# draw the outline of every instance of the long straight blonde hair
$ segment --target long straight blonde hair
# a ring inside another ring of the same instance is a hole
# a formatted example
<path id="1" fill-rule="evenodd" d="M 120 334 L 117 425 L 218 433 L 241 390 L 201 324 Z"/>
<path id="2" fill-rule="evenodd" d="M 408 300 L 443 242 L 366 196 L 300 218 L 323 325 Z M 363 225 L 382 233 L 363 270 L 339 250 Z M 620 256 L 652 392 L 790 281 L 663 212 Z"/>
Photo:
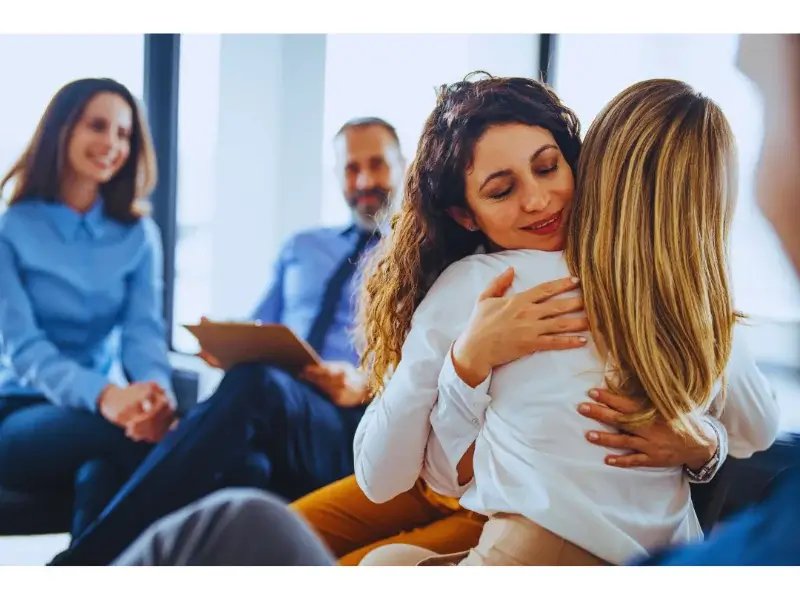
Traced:
<path id="1" fill-rule="evenodd" d="M 580 277 L 590 328 L 605 347 L 616 376 L 607 382 L 611 391 L 639 399 L 642 409 L 624 420 L 631 426 L 645 425 L 660 416 L 676 430 L 694 435 L 687 414 L 708 407 L 716 383 L 722 379 L 731 351 L 734 324 L 738 317 L 733 305 L 728 266 L 728 237 L 736 196 L 736 153 L 733 132 L 719 107 L 681 81 L 658 79 L 636 83 L 611 100 L 587 131 L 580 157 L 575 198 L 565 255 L 572 272 Z"/>

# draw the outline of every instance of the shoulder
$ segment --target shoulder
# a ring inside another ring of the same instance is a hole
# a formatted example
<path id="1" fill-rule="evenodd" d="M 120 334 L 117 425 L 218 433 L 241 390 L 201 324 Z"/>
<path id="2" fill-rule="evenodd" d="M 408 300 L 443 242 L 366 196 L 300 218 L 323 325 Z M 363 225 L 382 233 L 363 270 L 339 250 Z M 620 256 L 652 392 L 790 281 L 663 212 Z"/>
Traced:
<path id="1" fill-rule="evenodd" d="M 16 230 L 33 225 L 39 222 L 41 213 L 43 208 L 43 202 L 37 199 L 32 199 L 19 202 L 7 207 L 0 215 L 0 235 L 6 237 Z"/>
<path id="2" fill-rule="evenodd" d="M 476 254 L 464 258 L 448 266 L 434 282 L 415 312 L 414 319 L 417 323 L 457 320 L 468 317 L 477 299 L 494 277 L 499 275 L 508 267 L 494 255 Z"/>
<path id="3" fill-rule="evenodd" d="M 295 233 L 288 237 L 283 243 L 281 249 L 281 254 L 292 252 L 301 252 L 307 248 L 319 246 L 321 244 L 333 243 L 340 239 L 346 228 L 339 225 L 339 227 L 322 227 L 305 229 Z"/>
<path id="4" fill-rule="evenodd" d="M 464 258 L 449 266 L 440 276 L 432 287 L 430 292 L 441 293 L 442 288 L 462 293 L 475 292 L 476 297 L 488 286 L 491 281 L 509 268 L 513 268 L 515 273 L 515 283 L 527 287 L 542 282 L 564 277 L 569 275 L 562 253 L 558 252 L 546 252 L 531 250 L 513 250 L 484 254 L 474 254 Z"/>
<path id="5" fill-rule="evenodd" d="M 162 239 L 160 229 L 154 220 L 149 216 L 142 216 L 134 222 L 129 224 L 122 224 L 110 220 L 106 222 L 112 227 L 117 227 L 121 229 L 132 244 L 147 252 L 160 252 L 162 247 Z"/>
<path id="6" fill-rule="evenodd" d="M 339 225 L 339 227 L 322 227 L 303 229 L 289 237 L 287 241 L 295 244 L 310 243 L 332 240 L 341 237 L 346 228 Z"/>

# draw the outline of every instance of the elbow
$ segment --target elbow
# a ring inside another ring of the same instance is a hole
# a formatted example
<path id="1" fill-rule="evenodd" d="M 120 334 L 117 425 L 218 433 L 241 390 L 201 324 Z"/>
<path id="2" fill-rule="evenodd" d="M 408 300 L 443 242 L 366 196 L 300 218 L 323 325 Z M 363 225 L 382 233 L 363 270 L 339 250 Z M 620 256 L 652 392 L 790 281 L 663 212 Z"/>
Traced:
<path id="1" fill-rule="evenodd" d="M 739 459 L 745 459 L 751 457 L 753 454 L 767 450 L 774 444 L 778 437 L 780 432 L 780 414 L 776 405 L 773 410 L 764 414 L 760 426 L 751 428 L 746 434 L 741 436 L 742 440 L 729 439 L 729 455 Z"/>
<path id="2" fill-rule="evenodd" d="M 382 504 L 409 490 L 416 484 L 417 476 L 412 478 L 396 472 L 385 469 L 381 470 L 370 468 L 357 461 L 355 471 L 356 481 L 364 494 L 373 504 Z"/>
<path id="3" fill-rule="evenodd" d="M 770 393 L 772 401 L 765 407 L 763 418 L 764 426 L 756 431 L 752 442 L 754 447 L 754 452 L 764 451 L 771 447 L 778 438 L 780 431 L 780 424 L 781 416 L 776 393 L 772 389 Z"/>
<path id="4" fill-rule="evenodd" d="M 778 438 L 780 430 L 780 424 L 779 413 L 776 411 L 774 415 L 761 431 L 756 432 L 751 441 L 752 447 L 752 453 L 764 451 L 770 448 Z"/>
<path id="5" fill-rule="evenodd" d="M 399 493 L 390 487 L 385 485 L 376 485 L 376 481 L 368 481 L 365 477 L 363 471 L 356 470 L 356 480 L 360 488 L 369 501 L 375 504 L 382 504 L 387 502 L 394 498 Z"/>

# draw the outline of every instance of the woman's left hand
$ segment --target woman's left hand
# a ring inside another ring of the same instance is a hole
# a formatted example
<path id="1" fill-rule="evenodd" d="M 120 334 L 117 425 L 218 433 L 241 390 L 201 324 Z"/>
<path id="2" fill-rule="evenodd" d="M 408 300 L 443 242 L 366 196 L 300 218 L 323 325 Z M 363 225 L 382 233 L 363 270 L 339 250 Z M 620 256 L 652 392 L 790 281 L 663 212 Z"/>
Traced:
<path id="1" fill-rule="evenodd" d="M 579 405 L 578 410 L 585 417 L 619 429 L 620 433 L 592 430 L 587 431 L 586 438 L 590 443 L 611 449 L 628 451 L 624 453 L 609 454 L 604 462 L 609 465 L 622 468 L 637 467 L 669 467 L 686 466 L 693 470 L 698 470 L 710 460 L 716 450 L 718 442 L 714 429 L 705 419 L 699 418 L 697 424 L 702 434 L 704 443 L 682 436 L 674 431 L 663 422 L 657 421 L 650 425 L 637 428 L 635 432 L 622 426 L 618 420 L 621 415 L 635 412 L 639 407 L 635 401 L 629 398 L 616 395 L 602 389 L 595 389 L 589 393 L 591 400 Z"/>

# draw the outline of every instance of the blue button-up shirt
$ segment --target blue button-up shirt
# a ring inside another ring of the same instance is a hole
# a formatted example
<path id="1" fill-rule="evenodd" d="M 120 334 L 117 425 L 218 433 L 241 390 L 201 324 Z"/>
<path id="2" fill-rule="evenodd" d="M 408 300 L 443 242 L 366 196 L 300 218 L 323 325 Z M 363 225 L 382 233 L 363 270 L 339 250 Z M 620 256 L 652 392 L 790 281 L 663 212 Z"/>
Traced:
<path id="1" fill-rule="evenodd" d="M 280 323 L 286 325 L 299 337 L 307 339 L 314 320 L 322 305 L 327 282 L 341 264 L 354 250 L 359 232 L 356 226 L 324 228 L 301 232 L 288 240 L 280 251 L 275 267 L 273 279 L 265 296 L 253 313 L 252 318 L 267 323 Z M 331 325 L 319 354 L 324 360 L 341 361 L 357 364 L 358 356 L 352 339 L 358 290 L 361 279 L 356 273 L 345 285 Z M 377 236 L 368 243 L 367 250 L 371 249 L 377 241 Z"/>
<path id="2" fill-rule="evenodd" d="M 171 395 L 171 374 L 162 313 L 162 250 L 159 232 L 152 219 L 144 218 L 129 226 L 106 217 L 101 199 L 86 214 L 80 214 L 63 204 L 32 198 L 12 205 L 0 217 L 0 396 L 23 395 L 42 395 L 57 405 L 95 410 L 98 396 L 108 383 L 125 384 L 124 380 L 114 374 L 124 372 L 131 381 L 156 381 Z"/>

